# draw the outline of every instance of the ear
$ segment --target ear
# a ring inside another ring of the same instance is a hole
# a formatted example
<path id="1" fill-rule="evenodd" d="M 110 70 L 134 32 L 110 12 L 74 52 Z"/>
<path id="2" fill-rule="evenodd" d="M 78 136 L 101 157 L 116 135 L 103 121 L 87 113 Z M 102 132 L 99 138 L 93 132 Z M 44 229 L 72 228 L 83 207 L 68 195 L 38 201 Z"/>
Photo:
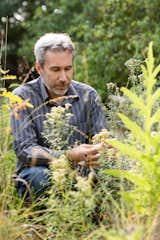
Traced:
<path id="1" fill-rule="evenodd" d="M 35 67 L 39 75 L 41 75 L 42 69 L 38 61 L 37 63 L 36 61 L 35 66 Z"/>

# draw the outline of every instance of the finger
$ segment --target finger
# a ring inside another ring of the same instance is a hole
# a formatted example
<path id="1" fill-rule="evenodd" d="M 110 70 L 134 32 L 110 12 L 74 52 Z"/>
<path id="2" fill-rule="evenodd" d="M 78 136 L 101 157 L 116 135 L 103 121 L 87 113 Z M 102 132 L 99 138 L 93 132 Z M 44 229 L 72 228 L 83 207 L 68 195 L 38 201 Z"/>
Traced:
<path id="1" fill-rule="evenodd" d="M 96 155 L 92 156 L 94 155 L 90 156 L 88 156 L 86 160 L 86 165 L 91 166 L 95 165 L 99 165 L 98 161 L 99 157 L 99 154 Z"/>
<path id="2" fill-rule="evenodd" d="M 102 149 L 103 147 L 104 149 L 104 143 L 102 142 L 103 143 L 96 144 L 95 143 L 94 148 L 98 150 L 98 151 Z"/>
<path id="3" fill-rule="evenodd" d="M 91 146 L 88 150 L 87 148 L 88 152 L 90 151 L 91 154 L 96 154 L 97 153 L 104 148 L 104 144 L 102 143 L 98 143 L 100 144 L 91 145 L 92 147 Z"/>
<path id="4" fill-rule="evenodd" d="M 98 154 L 93 155 L 89 155 L 85 154 L 83 157 L 83 159 L 80 163 L 80 164 L 85 165 L 89 167 L 98 167 L 100 165 L 98 161 L 98 160 L 100 156 L 99 152 Z"/>
<path id="5" fill-rule="evenodd" d="M 86 150 L 86 155 L 94 155 L 98 153 L 98 150 L 92 146 L 92 148 Z"/>
<path id="6" fill-rule="evenodd" d="M 80 147 L 87 149 L 89 149 L 93 148 L 93 144 L 81 144 Z"/>
<path id="7" fill-rule="evenodd" d="M 92 162 L 88 162 L 87 165 L 89 167 L 99 167 L 100 165 L 101 164 L 97 161 L 90 161 Z"/>
<path id="8" fill-rule="evenodd" d="M 83 156 L 83 160 L 87 161 L 85 162 L 91 161 L 95 161 L 99 159 L 100 155 L 101 154 L 97 153 L 95 154 L 84 154 Z"/>
<path id="9" fill-rule="evenodd" d="M 91 161 L 95 161 L 99 159 L 100 155 L 98 152 L 97 154 L 91 155 L 90 155 L 86 158 Z"/>

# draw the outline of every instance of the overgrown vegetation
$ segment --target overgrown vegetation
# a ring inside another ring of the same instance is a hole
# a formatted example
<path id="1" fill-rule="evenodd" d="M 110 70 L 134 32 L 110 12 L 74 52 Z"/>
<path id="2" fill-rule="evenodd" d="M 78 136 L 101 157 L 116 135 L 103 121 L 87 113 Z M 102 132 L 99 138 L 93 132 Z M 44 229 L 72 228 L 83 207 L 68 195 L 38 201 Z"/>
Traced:
<path id="1" fill-rule="evenodd" d="M 118 87 L 126 85 L 128 72 L 124 67 L 126 60 L 131 58 L 135 58 L 143 60 L 146 54 L 146 47 L 152 39 L 154 41 L 156 61 L 160 62 L 159 50 L 160 40 L 159 36 L 160 32 L 159 28 L 160 16 L 157 12 L 160 6 L 159 0 L 142 0 L 138 1 L 128 0 L 91 0 L 85 1 L 73 0 L 69 2 L 68 0 L 24 1 L 15 0 L 13 1 L 3 0 L 0 4 L 1 30 L 8 18 L 9 25 L 8 52 L 7 63 L 8 67 L 12 72 L 17 74 L 20 81 L 25 79 L 24 73 L 27 73 L 35 62 L 32 55 L 34 42 L 45 32 L 68 32 L 76 44 L 76 50 L 75 79 L 83 82 L 87 82 L 97 89 L 105 101 L 106 95 L 106 83 L 110 82 L 117 83 Z M 1 38 L 5 34 L 1 31 Z M 130 86 L 133 84 L 130 81 Z"/>
<path id="2" fill-rule="evenodd" d="M 130 68 L 130 79 L 134 79 L 135 83 L 132 89 L 122 88 L 122 94 L 117 87 L 110 98 L 108 108 L 108 119 L 111 132 L 103 131 L 91 139 L 95 143 L 103 142 L 106 144 L 101 152 L 100 163 L 100 168 L 98 172 L 91 170 L 87 178 L 82 177 L 69 163 L 64 154 L 58 159 L 53 159 L 51 166 L 52 172 L 52 186 L 49 192 L 49 196 L 37 202 L 35 200 L 28 206 L 24 205 L 24 200 L 19 198 L 17 195 L 12 177 L 15 167 L 16 162 L 11 143 L 11 136 L 9 128 L 9 113 L 7 108 L 14 107 L 16 115 L 18 107 L 32 107 L 28 102 L 24 102 L 10 93 L 4 90 L 0 97 L 1 104 L 0 109 L 1 118 L 0 123 L 1 132 L 0 147 L 0 239 L 4 240 L 17 239 L 44 239 L 48 240 L 55 239 L 70 239 L 99 240 L 103 239 L 110 240 L 142 240 L 140 239 L 151 240 L 157 234 L 155 226 L 159 224 L 159 213 L 160 191 L 159 180 L 160 176 L 159 163 L 160 150 L 159 145 L 159 126 L 160 112 L 159 108 L 160 90 L 157 86 L 157 76 L 160 71 L 160 64 L 155 68 L 153 55 L 152 42 L 149 47 L 147 58 L 143 63 L 144 65 L 140 68 L 141 62 L 132 59 L 127 63 Z M 66 108 L 58 107 L 53 107 L 52 112 L 48 114 L 45 124 L 46 131 L 44 133 L 47 139 L 52 142 L 53 149 L 58 141 L 62 141 L 61 149 L 64 145 L 63 138 L 63 134 L 73 131 L 68 123 L 71 116 L 69 112 L 69 107 L 67 104 Z M 121 111 L 118 115 L 122 122 L 118 121 L 115 113 Z M 57 136 L 56 141 L 52 141 L 52 134 Z M 109 84 L 109 89 L 115 88 L 115 84 Z M 121 99 L 117 103 L 117 105 L 113 105 L 117 99 Z M 110 148 L 109 143 L 115 148 Z M 2 69 L 1 76 L 4 76 Z M 67 117 L 66 122 L 63 116 Z M 65 132 L 60 130 L 65 128 Z"/>

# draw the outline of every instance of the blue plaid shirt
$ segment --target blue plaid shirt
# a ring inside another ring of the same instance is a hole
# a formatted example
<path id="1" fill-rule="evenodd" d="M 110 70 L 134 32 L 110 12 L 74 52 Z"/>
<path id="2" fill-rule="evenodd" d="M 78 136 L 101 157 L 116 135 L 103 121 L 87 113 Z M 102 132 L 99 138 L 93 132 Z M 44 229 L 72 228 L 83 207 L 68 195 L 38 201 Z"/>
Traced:
<path id="1" fill-rule="evenodd" d="M 28 108 L 25 110 L 19 110 L 19 118 L 17 118 L 11 113 L 11 124 L 13 136 L 13 144 L 18 160 L 17 167 L 18 172 L 24 168 L 32 166 L 33 156 L 33 151 L 34 149 L 38 150 L 36 156 L 36 165 L 48 166 L 49 162 L 49 157 L 48 159 L 47 154 L 43 154 L 43 151 L 57 158 L 62 152 L 51 149 L 50 145 L 47 141 L 43 136 L 43 123 L 46 118 L 45 115 L 50 112 L 53 106 L 57 106 L 56 102 L 50 101 L 50 100 L 42 79 L 39 76 L 39 78 L 24 84 L 17 88 L 13 92 L 14 94 L 20 96 L 23 100 L 29 99 L 34 108 Z M 106 128 L 106 121 L 104 116 L 102 112 L 101 103 L 99 98 L 96 92 L 92 87 L 82 83 L 77 82 L 72 80 L 66 96 L 69 96 L 63 100 L 60 105 L 63 106 L 67 103 L 71 104 L 70 112 L 74 115 L 71 119 L 71 125 L 77 126 L 75 127 L 80 130 L 79 132 L 75 131 L 69 139 L 68 146 L 72 146 L 75 142 L 84 143 L 88 143 L 92 136 L 98 133 L 104 128 Z M 83 136 L 80 132 L 84 132 Z M 87 139 L 84 134 L 88 136 Z"/>

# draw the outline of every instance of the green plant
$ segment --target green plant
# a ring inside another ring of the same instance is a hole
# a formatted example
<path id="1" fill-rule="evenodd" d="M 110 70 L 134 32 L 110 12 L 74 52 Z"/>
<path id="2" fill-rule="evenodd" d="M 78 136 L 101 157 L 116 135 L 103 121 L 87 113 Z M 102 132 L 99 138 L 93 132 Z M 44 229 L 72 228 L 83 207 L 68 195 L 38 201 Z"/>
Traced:
<path id="1" fill-rule="evenodd" d="M 33 2 L 29 1 L 25 4 L 16 0 L 12 3 L 9 3 L 5 0 L 0 5 L 0 11 L 2 19 L 9 13 L 9 20 L 12 21 L 9 33 L 8 41 L 11 46 L 9 49 L 9 56 L 8 61 L 12 63 L 14 58 L 19 59 L 17 55 L 26 57 L 32 66 L 35 59 L 30 54 L 33 48 L 34 42 L 43 34 L 50 31 L 59 32 L 67 32 L 72 35 L 73 40 L 76 44 L 77 55 L 75 59 L 75 78 L 79 81 L 86 81 L 96 88 L 105 100 L 106 94 L 106 82 L 115 82 L 120 86 L 126 86 L 128 73 L 124 66 L 126 59 L 135 58 L 143 59 L 146 52 L 146 45 L 148 45 L 149 41 L 153 40 L 155 45 L 155 51 L 157 62 L 159 61 L 159 26 L 160 16 L 156 13 L 160 5 L 159 0 L 150 1 L 146 0 L 136 1 L 125 1 L 121 0 L 117 1 L 109 0 L 94 0 L 82 1 L 76 0 L 69 2 L 66 0 L 53 0 L 55 1 L 46 0 L 45 3 L 41 1 L 37 1 Z M 21 12 L 21 16 L 19 16 L 19 9 Z M 15 37 L 15 32 L 18 33 Z M 18 22 L 17 15 L 19 19 Z"/>
<path id="2" fill-rule="evenodd" d="M 87 235 L 101 224 L 106 224 L 108 229 L 113 224 L 115 220 L 121 213 L 120 211 L 119 198 L 117 194 L 120 188 L 120 183 L 119 179 L 108 175 L 103 174 L 103 170 L 107 168 L 113 168 L 117 169 L 122 162 L 121 161 L 117 162 L 116 159 L 117 158 L 115 149 L 111 148 L 106 144 L 101 152 L 100 163 L 100 170 L 95 172 L 91 168 L 89 175 L 85 177 L 82 177 L 79 172 L 70 165 L 66 156 L 62 154 L 59 158 L 53 158 L 50 166 L 52 174 L 52 184 L 49 193 L 49 198 L 46 202 L 48 211 L 44 218 L 47 229 L 48 239 L 76 239 Z M 66 144 L 65 136 L 68 132 L 72 134 L 72 130 L 79 131 L 79 130 L 69 124 L 70 119 L 72 116 L 70 112 L 69 104 L 64 107 L 53 107 L 50 113 L 46 115 L 46 119 L 44 123 L 44 135 L 49 142 L 50 142 L 53 149 L 57 149 L 57 141 L 59 146 L 58 150 L 62 150 Z M 94 144 L 101 142 L 106 142 L 106 138 L 110 137 L 110 133 L 104 129 L 102 132 L 94 136 L 92 140 Z M 125 162 L 123 164 L 124 170 L 126 167 Z"/>
<path id="3" fill-rule="evenodd" d="M 132 103 L 132 108 L 137 110 L 137 115 L 143 118 L 143 124 L 142 126 L 131 120 L 123 114 L 118 114 L 120 118 L 132 135 L 132 140 L 129 142 L 124 142 L 116 140 L 107 140 L 108 143 L 119 150 L 119 154 L 123 156 L 128 159 L 133 163 L 131 170 L 105 170 L 105 173 L 114 176 L 126 179 L 134 184 L 129 191 L 121 191 L 120 193 L 125 205 L 125 212 L 131 216 L 134 215 L 137 220 L 142 219 L 145 223 L 147 215 L 149 217 L 148 224 L 150 224 L 158 209 L 160 201 L 160 181 L 159 183 L 160 175 L 160 169 L 159 165 L 160 151 L 159 145 L 160 145 L 159 129 L 160 109 L 155 107 L 156 103 L 160 97 L 160 89 L 155 89 L 157 75 L 160 71 L 160 65 L 154 68 L 154 61 L 152 43 L 150 43 L 146 62 L 146 66 L 142 66 L 144 94 L 139 96 L 134 92 L 126 88 L 122 88 L 123 94 L 129 98 Z"/>
<path id="4" fill-rule="evenodd" d="M 33 211 L 35 203 L 29 208 L 23 208 L 24 203 L 24 199 L 21 199 L 17 194 L 15 187 L 15 183 L 12 177 L 16 167 L 16 157 L 12 145 L 12 139 L 10 125 L 10 110 L 13 110 L 12 114 L 15 114 L 16 117 L 18 117 L 18 109 L 26 107 L 33 107 L 28 101 L 24 101 L 20 98 L 8 91 L 4 87 L 4 81 L 11 79 L 15 79 L 15 76 L 7 75 L 8 71 L 9 70 L 5 71 L 0 67 L 0 121 L 0 197 L 0 240 L 7 240 L 14 239 L 12 240 L 21 239 L 33 239 L 33 236 L 38 234 L 34 225 L 37 220 L 38 222 L 38 216 L 36 221 L 29 220 L 29 217 L 34 214 Z"/>
<path id="5" fill-rule="evenodd" d="M 72 114 L 68 111 L 70 107 L 70 104 L 66 104 L 65 107 L 57 106 L 59 107 L 52 107 L 51 112 L 46 114 L 46 119 L 44 122 L 44 128 L 43 135 L 48 141 L 51 145 L 51 147 L 52 149 L 61 150 L 68 144 L 69 139 L 72 134 L 73 130 L 73 126 L 70 125 L 70 120 L 72 116 Z"/>
<path id="6" fill-rule="evenodd" d="M 127 96 L 123 95 L 116 83 L 115 83 L 109 82 L 111 83 L 107 83 L 107 89 L 106 110 L 106 115 L 107 119 L 108 127 L 113 136 L 119 139 L 128 138 L 128 130 L 119 117 L 118 118 L 117 112 L 124 114 L 133 121 L 136 121 L 139 125 L 140 123 L 141 126 L 143 121 L 141 116 L 137 115 L 137 110 L 132 108 L 130 99 Z M 127 60 L 125 64 L 129 72 L 128 81 L 127 86 L 131 86 L 130 89 L 133 92 L 139 95 L 143 95 L 144 93 L 143 74 L 142 76 L 141 64 L 144 62 L 137 59 L 131 59 Z"/>

